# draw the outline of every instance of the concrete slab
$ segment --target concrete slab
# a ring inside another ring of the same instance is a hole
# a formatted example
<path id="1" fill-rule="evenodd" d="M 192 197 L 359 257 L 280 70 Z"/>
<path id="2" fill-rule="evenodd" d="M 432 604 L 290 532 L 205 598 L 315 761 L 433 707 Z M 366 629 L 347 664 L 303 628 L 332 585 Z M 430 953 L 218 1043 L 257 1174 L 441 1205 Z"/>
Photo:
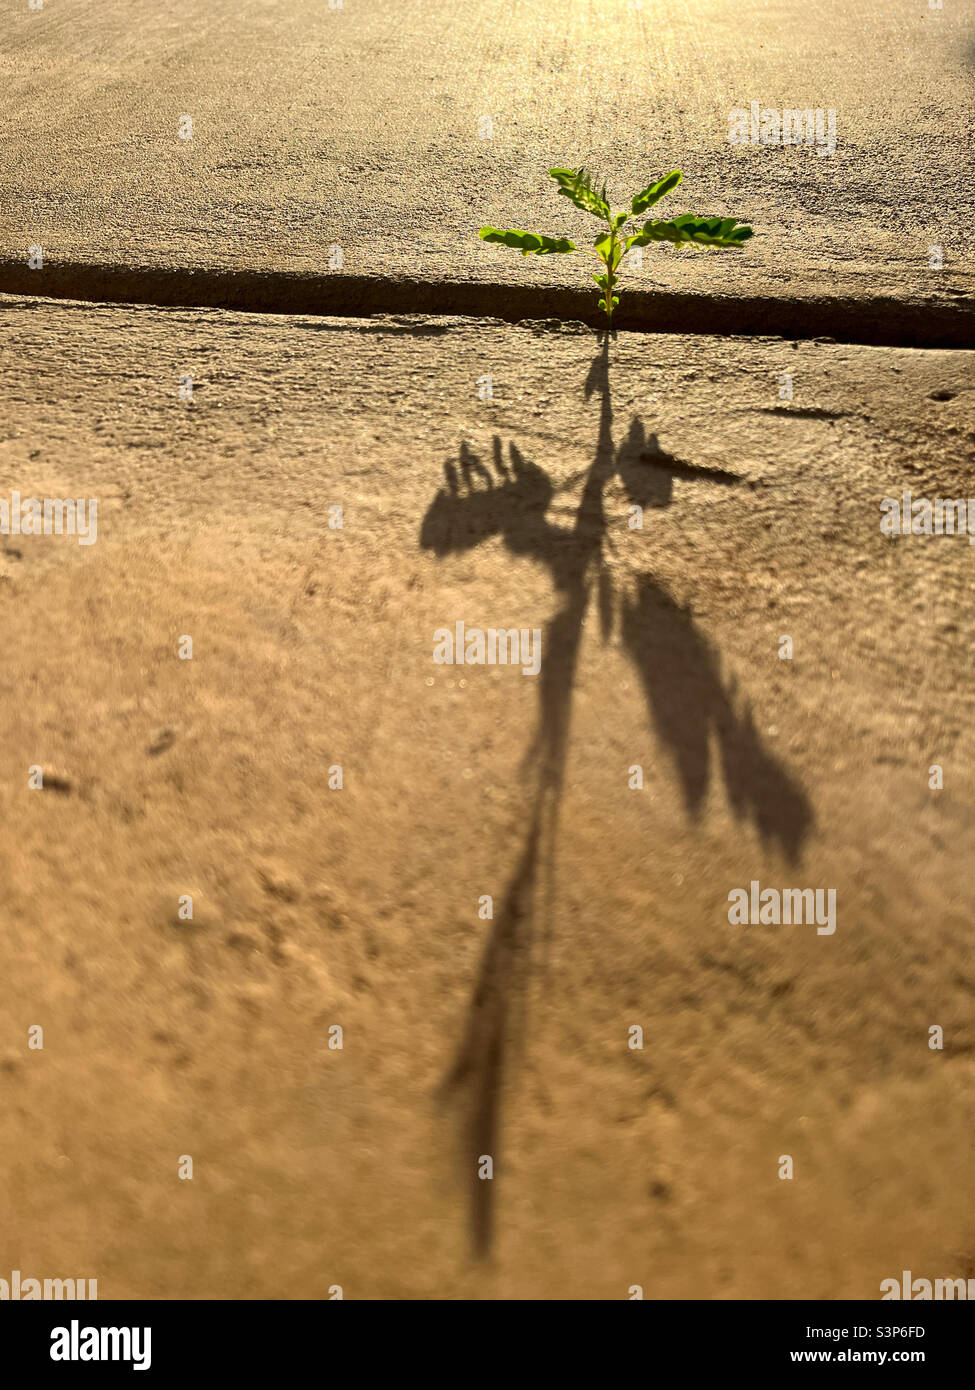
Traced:
<path id="1" fill-rule="evenodd" d="M 625 1297 L 635 1283 L 650 1297 L 879 1297 L 881 1279 L 906 1269 L 964 1276 L 972 1190 L 962 1182 L 973 1050 L 967 897 L 972 850 L 971 556 L 967 537 L 881 534 L 884 497 L 967 497 L 974 421 L 971 354 L 626 335 L 603 347 L 579 328 L 439 320 L 342 321 L 6 301 L 0 316 L 3 475 L 22 497 L 98 499 L 96 543 L 63 534 L 1 538 L 0 871 L 6 886 L 0 947 L 1 1224 L 8 1261 L 26 1273 L 97 1277 L 100 1297 L 358 1297 Z M 730 924 L 729 891 L 751 884 L 836 891 L 836 928 Z M 541 631 L 541 670 L 434 662 L 435 631 L 457 624 Z M 483 1153 L 496 1162 L 491 1183 L 475 1177 Z"/>
<path id="2" fill-rule="evenodd" d="M 48 264 L 335 274 L 352 276 L 588 286 L 584 265 L 558 257 L 528 260 L 475 238 L 483 221 L 588 237 L 591 221 L 554 195 L 545 171 L 554 164 L 594 163 L 621 202 L 653 175 L 680 165 L 686 184 L 666 205 L 676 211 L 730 213 L 752 221 L 759 233 L 743 256 L 647 254 L 643 284 L 733 295 L 895 297 L 934 307 L 975 298 L 970 207 L 974 17 L 970 7 L 835 0 L 807 7 L 778 0 L 603 0 L 476 0 L 462 6 L 439 0 L 404 9 L 385 0 L 298 0 L 283 6 L 262 0 L 176 0 L 135 22 L 126 0 L 75 0 L 34 10 L 10 0 L 2 70 L 5 153 L 0 179 L 0 288 L 23 290 L 12 271 L 39 244 Z M 836 112 L 836 152 L 822 157 L 817 147 L 730 145 L 730 112 L 757 109 Z M 182 118 L 192 117 L 192 139 L 180 139 Z"/>

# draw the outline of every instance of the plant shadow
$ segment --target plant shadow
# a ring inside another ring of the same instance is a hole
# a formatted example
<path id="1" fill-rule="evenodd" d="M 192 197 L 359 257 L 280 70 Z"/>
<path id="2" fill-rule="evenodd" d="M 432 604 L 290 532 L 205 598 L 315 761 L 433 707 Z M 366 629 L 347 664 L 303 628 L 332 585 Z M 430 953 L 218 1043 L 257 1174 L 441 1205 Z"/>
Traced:
<path id="1" fill-rule="evenodd" d="M 718 652 L 664 585 L 648 573 L 638 577 L 633 594 L 617 596 L 605 553 L 611 542 L 605 507 L 606 486 L 617 476 L 630 503 L 647 509 L 671 506 L 675 478 L 721 487 L 737 486 L 740 478 L 726 470 L 702 468 L 668 453 L 635 416 L 621 445 L 614 445 L 608 333 L 584 384 L 586 398 L 600 397 L 599 429 L 593 461 L 585 471 L 581 499 L 570 528 L 547 518 L 556 487 L 543 469 L 494 436 L 490 468 L 465 443 L 444 469 L 445 480 L 422 521 L 419 545 L 439 556 L 466 551 L 497 535 L 510 552 L 542 562 L 551 573 L 561 604 L 543 632 L 537 728 L 524 765 L 537 778 L 530 824 L 520 855 L 490 928 L 468 1012 L 465 1033 L 444 1083 L 444 1094 L 466 1086 L 469 1092 L 465 1146 L 472 1159 L 471 1238 L 475 1255 L 486 1256 L 492 1247 L 495 1214 L 494 1181 L 476 1177 L 476 1163 L 489 1154 L 497 1166 L 500 1146 L 500 1100 L 506 1058 L 524 1026 L 525 988 L 539 908 L 552 899 L 556 834 L 569 741 L 573 690 L 586 612 L 595 597 L 604 641 L 619 621 L 619 637 L 639 674 L 653 729 L 674 760 L 687 814 L 698 821 L 714 771 L 713 747 L 734 816 L 753 822 L 761 838 L 796 863 L 813 820 L 811 804 L 798 783 L 762 741 L 749 708 L 722 679 Z"/>

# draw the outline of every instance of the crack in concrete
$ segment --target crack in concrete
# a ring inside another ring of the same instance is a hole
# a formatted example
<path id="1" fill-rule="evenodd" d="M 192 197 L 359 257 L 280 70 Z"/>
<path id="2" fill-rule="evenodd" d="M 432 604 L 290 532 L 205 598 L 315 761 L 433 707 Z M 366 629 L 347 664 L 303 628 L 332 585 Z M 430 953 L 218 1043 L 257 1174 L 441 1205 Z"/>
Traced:
<path id="1" fill-rule="evenodd" d="M 486 318 L 511 322 L 551 319 L 557 323 L 576 322 L 595 328 L 604 326 L 593 295 L 587 288 L 490 282 L 292 272 L 174 268 L 49 262 L 36 271 L 23 262 L 0 258 L 0 293 L 92 303 L 121 303 L 164 308 L 215 308 L 246 312 L 355 318 L 381 314 L 412 314 Z M 830 340 L 851 345 L 975 350 L 975 299 L 905 300 L 882 296 L 857 298 L 712 295 L 671 290 L 628 288 L 614 326 L 624 331 Z"/>

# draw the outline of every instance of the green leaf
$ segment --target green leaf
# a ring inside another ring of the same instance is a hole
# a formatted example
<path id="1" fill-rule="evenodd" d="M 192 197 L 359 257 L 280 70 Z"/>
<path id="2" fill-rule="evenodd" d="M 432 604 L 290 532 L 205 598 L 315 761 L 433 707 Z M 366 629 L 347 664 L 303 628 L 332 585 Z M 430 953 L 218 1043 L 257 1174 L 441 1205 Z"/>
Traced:
<path id="1" fill-rule="evenodd" d="M 513 248 L 521 250 L 524 255 L 536 254 L 541 255 L 572 252 L 576 250 L 575 244 L 565 238 L 553 238 L 538 234 L 515 230 L 503 230 L 484 225 L 479 231 L 478 235 L 483 241 L 501 243 Z"/>
<path id="2" fill-rule="evenodd" d="M 740 250 L 745 242 L 755 234 L 749 225 L 739 224 L 735 218 L 703 218 L 688 214 L 684 214 L 668 222 L 652 220 L 645 223 L 643 231 L 627 239 L 627 249 L 633 245 L 647 245 L 653 242 L 669 241 L 677 245 L 686 243 Z"/>
<path id="3" fill-rule="evenodd" d="M 559 194 L 566 197 L 582 210 L 609 222 L 611 214 L 607 200 L 605 182 L 600 192 L 593 187 L 593 175 L 583 167 L 577 170 L 563 169 L 550 169 L 549 174 L 559 185 Z"/>
<path id="4" fill-rule="evenodd" d="M 605 291 L 608 285 L 608 276 L 605 274 L 593 274 L 593 279 L 599 287 Z"/>
<path id="5" fill-rule="evenodd" d="M 624 211 L 617 214 L 613 220 L 613 226 L 614 230 L 618 230 L 622 227 L 632 214 L 630 211 Z"/>
<path id="6" fill-rule="evenodd" d="M 598 236 L 594 244 L 594 248 L 603 260 L 605 264 L 610 265 L 613 270 L 617 268 L 624 251 L 624 244 L 620 241 L 614 241 L 609 232 Z M 610 258 L 610 250 L 611 244 L 613 248 L 612 255 Z"/>
<path id="7" fill-rule="evenodd" d="M 638 215 L 644 212 L 676 187 L 682 180 L 682 171 L 674 170 L 651 184 L 641 192 L 635 195 L 632 202 L 632 213 Z"/>

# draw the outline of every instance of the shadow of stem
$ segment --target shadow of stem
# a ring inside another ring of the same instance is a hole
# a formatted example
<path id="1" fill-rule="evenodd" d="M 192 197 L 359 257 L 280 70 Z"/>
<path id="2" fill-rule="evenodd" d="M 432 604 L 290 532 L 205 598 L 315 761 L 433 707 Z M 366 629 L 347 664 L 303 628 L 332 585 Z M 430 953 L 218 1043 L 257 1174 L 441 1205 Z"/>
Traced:
<path id="1" fill-rule="evenodd" d="M 585 617 L 595 588 L 604 641 L 610 637 L 620 608 L 620 639 L 639 673 L 654 730 L 672 755 L 689 817 L 698 819 L 711 777 L 711 745 L 717 743 L 722 776 L 734 815 L 752 819 L 763 841 L 776 842 L 789 860 L 796 861 L 812 822 L 812 809 L 803 791 L 760 740 L 749 709 L 735 710 L 735 691 L 722 683 L 719 657 L 686 609 L 651 575 L 640 576 L 633 596 L 618 604 L 603 551 L 608 539 L 604 492 L 617 475 L 629 500 L 640 507 L 665 508 L 672 504 L 674 478 L 709 486 L 735 486 L 740 479 L 727 470 L 702 468 L 671 455 L 635 417 L 620 448 L 614 446 L 609 370 L 610 333 L 605 332 L 585 382 L 585 397 L 600 396 L 597 442 L 571 529 L 549 522 L 546 513 L 556 490 L 546 473 L 509 442 L 507 461 L 498 436 L 493 443 L 493 474 L 465 444 L 456 463 L 445 465 L 445 483 L 424 517 L 419 544 L 438 555 L 467 550 L 498 534 L 513 554 L 530 557 L 548 566 L 561 602 L 545 629 L 539 689 L 539 719 L 524 767 L 538 778 L 530 828 L 485 945 L 463 1039 L 440 1095 L 465 1087 L 471 1095 L 465 1142 L 473 1187 L 471 1206 L 472 1244 L 476 1256 L 487 1256 L 493 1242 L 495 1182 L 476 1173 L 485 1156 L 497 1167 L 501 1141 L 500 1113 L 505 1063 L 513 1042 L 523 1033 L 534 930 L 544 886 L 546 907 L 552 902 L 558 821 L 569 740 L 573 691 Z M 511 1011 L 515 1000 L 522 1006 L 519 1018 Z"/>

